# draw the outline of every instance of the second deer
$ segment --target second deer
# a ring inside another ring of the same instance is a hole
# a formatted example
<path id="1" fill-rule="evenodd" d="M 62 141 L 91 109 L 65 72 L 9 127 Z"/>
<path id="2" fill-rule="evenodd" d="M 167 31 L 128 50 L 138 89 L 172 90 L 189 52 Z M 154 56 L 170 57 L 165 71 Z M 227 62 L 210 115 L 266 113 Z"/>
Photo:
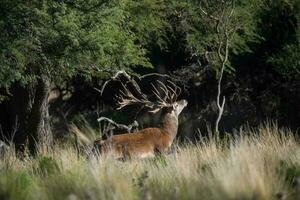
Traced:
<path id="1" fill-rule="evenodd" d="M 167 153 L 169 150 L 176 136 L 178 128 L 178 116 L 187 105 L 188 101 L 184 100 L 177 101 L 178 89 L 180 94 L 180 88 L 172 83 L 174 87 L 166 86 L 161 82 L 159 82 L 160 88 L 158 89 L 153 86 L 153 92 L 158 101 L 153 102 L 148 99 L 146 95 L 142 94 L 142 96 L 138 98 L 123 85 L 124 90 L 119 98 L 119 109 L 120 109 L 128 105 L 139 104 L 150 109 L 152 113 L 156 113 L 161 109 L 162 113 L 159 127 L 146 128 L 136 132 L 117 135 L 112 136 L 105 140 L 100 139 L 95 141 L 94 145 L 101 155 L 110 155 L 118 159 L 122 159 L 128 157 L 133 158 L 131 157 L 140 158 L 153 157 L 158 153 Z M 159 91 L 163 91 L 163 97 Z"/>

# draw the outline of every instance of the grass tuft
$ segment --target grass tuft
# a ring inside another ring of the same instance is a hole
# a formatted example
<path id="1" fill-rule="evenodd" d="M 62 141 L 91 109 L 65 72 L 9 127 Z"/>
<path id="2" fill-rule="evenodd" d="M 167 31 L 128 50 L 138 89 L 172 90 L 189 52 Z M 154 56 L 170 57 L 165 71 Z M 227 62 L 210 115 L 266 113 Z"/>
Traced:
<path id="1" fill-rule="evenodd" d="M 215 200 L 222 199 L 295 199 L 299 196 L 300 158 L 300 144 L 289 130 L 280 129 L 275 125 L 270 124 L 261 127 L 256 130 L 242 129 L 233 136 L 229 134 L 223 139 L 215 137 L 211 137 L 204 139 L 197 144 L 187 144 L 176 147 L 176 151 L 169 155 L 160 155 L 153 159 L 136 160 L 132 159 L 122 162 L 108 158 L 94 158 L 86 159 L 86 155 L 79 155 L 74 145 L 57 145 L 51 150 L 42 152 L 35 158 L 27 157 L 22 159 L 15 155 L 13 149 L 3 152 L 0 161 L 0 199 L 128 199 L 211 199 Z M 75 128 L 72 130 L 83 134 L 82 130 Z"/>

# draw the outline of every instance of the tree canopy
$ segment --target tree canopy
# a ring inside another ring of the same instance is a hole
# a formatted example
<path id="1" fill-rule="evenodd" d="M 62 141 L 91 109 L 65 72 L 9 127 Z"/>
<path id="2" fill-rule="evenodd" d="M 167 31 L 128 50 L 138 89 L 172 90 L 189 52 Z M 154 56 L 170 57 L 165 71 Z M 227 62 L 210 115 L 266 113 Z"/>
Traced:
<path id="1" fill-rule="evenodd" d="M 133 66 L 151 66 L 148 60 L 145 56 L 146 51 L 140 44 L 136 43 L 138 38 L 131 29 L 125 3 L 121 1 L 98 1 L 94 0 L 86 1 L 58 1 L 32 1 L 28 2 L 20 1 L 1 1 L 0 28 L 1 31 L 0 36 L 1 65 L 0 82 L 1 86 L 8 87 L 12 82 L 17 81 L 25 83 L 33 79 L 41 73 L 47 74 L 55 79 L 62 79 L 73 76 L 78 73 L 82 73 L 87 76 L 94 75 L 95 68 L 119 68 Z"/>

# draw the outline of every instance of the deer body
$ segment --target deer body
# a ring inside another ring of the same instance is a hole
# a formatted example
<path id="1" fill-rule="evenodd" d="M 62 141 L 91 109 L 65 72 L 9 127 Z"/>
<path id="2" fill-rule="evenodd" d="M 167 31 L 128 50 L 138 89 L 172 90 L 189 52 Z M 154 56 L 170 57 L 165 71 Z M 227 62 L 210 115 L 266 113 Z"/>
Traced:
<path id="1" fill-rule="evenodd" d="M 101 155 L 111 155 L 115 158 L 135 157 L 137 158 L 154 157 L 158 153 L 167 153 L 172 144 L 174 139 L 176 136 L 178 128 L 178 117 L 183 109 L 187 104 L 187 100 L 181 100 L 173 103 L 170 107 L 166 108 L 162 116 L 161 122 L 161 126 L 158 128 L 149 128 L 143 129 L 134 133 L 127 133 L 113 136 L 105 140 L 95 140 L 94 145 L 98 148 Z"/>

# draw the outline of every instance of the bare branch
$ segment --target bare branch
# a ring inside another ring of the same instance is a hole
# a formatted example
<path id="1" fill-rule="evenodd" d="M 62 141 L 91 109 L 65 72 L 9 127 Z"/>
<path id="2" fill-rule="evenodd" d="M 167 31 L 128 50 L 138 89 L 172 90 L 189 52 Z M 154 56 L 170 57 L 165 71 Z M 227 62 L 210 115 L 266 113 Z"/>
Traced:
<path id="1" fill-rule="evenodd" d="M 107 85 L 110 81 L 117 80 L 117 79 L 120 75 L 124 75 L 129 81 L 131 79 L 130 75 L 123 70 L 120 70 L 116 72 L 111 79 L 107 80 L 102 86 L 101 90 L 94 88 L 96 91 L 97 89 L 98 93 L 99 91 L 102 97 L 103 92 Z"/>
<path id="2" fill-rule="evenodd" d="M 228 27 L 234 11 L 234 0 L 232 0 L 232 6 L 229 12 L 228 16 L 225 16 L 226 12 L 226 6 L 224 2 L 223 6 L 224 6 L 221 13 L 220 19 L 217 23 L 216 28 L 216 32 L 218 36 L 218 56 L 221 63 L 221 69 L 219 75 L 218 81 L 218 85 L 217 102 L 216 102 L 218 109 L 218 116 L 216 120 L 215 127 L 215 133 L 219 133 L 219 123 L 223 114 L 225 105 L 225 96 L 223 96 L 222 104 L 221 102 L 220 104 L 221 89 L 222 81 L 225 68 L 228 61 L 229 53 L 229 48 L 230 42 L 233 37 L 235 31 L 235 27 L 231 29 L 228 29 Z M 223 23 L 222 31 L 220 28 L 221 28 L 221 23 Z"/>
<path id="3" fill-rule="evenodd" d="M 106 121 L 111 124 L 118 128 L 119 129 L 123 129 L 127 131 L 129 133 L 131 133 L 131 130 L 134 128 L 138 128 L 139 125 L 137 121 L 135 121 L 131 124 L 128 125 L 120 124 L 117 123 L 111 119 L 105 117 L 101 117 L 96 120 L 100 123 L 103 121 Z"/>
<path id="4" fill-rule="evenodd" d="M 230 13 L 228 17 L 229 18 L 231 18 L 234 12 L 235 2 L 236 1 L 232 0 L 231 4 L 232 2 L 231 7 Z"/>
<path id="5" fill-rule="evenodd" d="M 215 133 L 219 133 L 219 128 L 218 130 L 219 124 L 219 123 L 223 114 L 225 105 L 225 96 L 223 96 L 223 99 L 221 107 L 219 103 L 218 105 L 219 109 L 218 117 L 216 121 L 215 128 Z"/>
<path id="6" fill-rule="evenodd" d="M 100 90 L 96 88 L 93 88 L 97 91 L 102 95 L 104 91 L 104 90 L 109 82 L 117 80 L 121 75 L 124 75 L 128 81 L 132 82 L 132 83 L 138 91 L 138 92 L 142 92 L 141 91 L 138 85 L 134 79 L 124 70 L 118 70 L 109 80 L 105 81 L 105 82 L 102 86 Z M 141 80 L 150 76 L 168 77 L 170 76 L 166 74 L 153 73 L 149 73 L 151 74 L 147 74 L 140 76 L 136 74 L 134 74 L 132 75 L 136 77 L 140 80 Z"/>
<path id="7" fill-rule="evenodd" d="M 150 74 L 146 74 L 141 76 L 135 75 L 139 80 L 141 80 L 148 77 L 153 76 L 163 77 L 166 78 L 171 77 L 167 74 L 163 74 L 155 73 L 148 73 Z"/>
<path id="8" fill-rule="evenodd" d="M 207 13 L 200 5 L 200 9 L 203 14 L 214 20 L 218 21 L 219 19 L 216 17 Z"/>

